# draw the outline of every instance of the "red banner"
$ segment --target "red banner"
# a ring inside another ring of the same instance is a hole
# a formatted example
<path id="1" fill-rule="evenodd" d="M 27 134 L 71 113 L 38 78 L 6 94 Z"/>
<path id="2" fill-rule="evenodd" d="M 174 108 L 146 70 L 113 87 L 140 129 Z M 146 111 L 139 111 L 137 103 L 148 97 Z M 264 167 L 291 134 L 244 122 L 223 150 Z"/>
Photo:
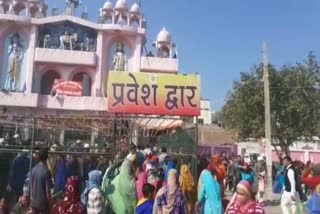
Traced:
<path id="1" fill-rule="evenodd" d="M 54 82 L 53 89 L 56 93 L 60 95 L 75 96 L 82 96 L 83 87 L 82 86 L 82 82 L 70 81 L 66 81 L 62 79 L 56 79 Z"/>

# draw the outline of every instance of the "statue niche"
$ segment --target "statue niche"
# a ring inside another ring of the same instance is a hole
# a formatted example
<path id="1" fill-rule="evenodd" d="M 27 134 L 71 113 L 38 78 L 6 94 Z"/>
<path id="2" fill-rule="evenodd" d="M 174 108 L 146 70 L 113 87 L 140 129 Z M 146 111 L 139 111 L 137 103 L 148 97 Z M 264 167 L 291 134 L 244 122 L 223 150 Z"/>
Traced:
<path id="1" fill-rule="evenodd" d="M 127 71 L 127 58 L 124 51 L 124 44 L 122 42 L 118 42 L 116 45 L 116 52 L 113 57 L 112 65 L 111 69 L 115 71 Z"/>
<path id="2" fill-rule="evenodd" d="M 23 50 L 22 41 L 19 34 L 18 33 L 14 33 L 10 38 L 10 43 L 8 47 L 8 58 L 7 73 L 4 87 L 5 91 L 9 91 L 14 92 L 19 90 L 19 86 L 21 73 L 21 67 L 23 59 Z"/>

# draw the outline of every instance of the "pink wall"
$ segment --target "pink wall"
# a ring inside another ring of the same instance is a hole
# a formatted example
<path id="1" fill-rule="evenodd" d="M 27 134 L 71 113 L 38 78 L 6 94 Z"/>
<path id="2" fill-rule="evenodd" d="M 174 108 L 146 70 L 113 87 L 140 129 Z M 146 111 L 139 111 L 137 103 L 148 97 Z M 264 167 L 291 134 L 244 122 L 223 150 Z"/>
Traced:
<path id="1" fill-rule="evenodd" d="M 320 163 L 320 152 L 309 152 L 309 160 L 314 163 Z"/>
<path id="2" fill-rule="evenodd" d="M 311 161 L 315 163 L 320 163 L 320 151 L 301 150 L 300 150 L 290 151 L 290 155 L 292 159 L 293 160 L 297 160 L 301 161 L 305 163 L 310 160 Z M 272 153 L 272 161 L 274 161 L 278 162 L 279 160 L 277 154 L 276 156 L 276 151 L 273 150 Z"/>
<path id="3" fill-rule="evenodd" d="M 306 162 L 305 157 L 305 152 L 303 151 L 292 151 L 290 154 L 291 157 L 293 161 L 296 160 L 297 160 L 301 161 L 305 163 Z"/>
<path id="4" fill-rule="evenodd" d="M 290 155 L 293 161 L 298 160 L 304 162 L 305 162 L 305 151 L 292 151 L 291 150 Z M 279 162 L 279 159 L 277 155 L 276 151 L 273 150 L 272 153 L 272 161 Z"/>
<path id="5" fill-rule="evenodd" d="M 210 155 L 219 154 L 221 154 L 223 152 L 227 152 L 225 153 L 230 154 L 232 153 L 237 154 L 237 145 L 222 145 L 218 146 L 214 145 L 199 145 L 197 149 L 199 150 L 197 152 L 199 155 L 205 153 L 210 153 Z"/>

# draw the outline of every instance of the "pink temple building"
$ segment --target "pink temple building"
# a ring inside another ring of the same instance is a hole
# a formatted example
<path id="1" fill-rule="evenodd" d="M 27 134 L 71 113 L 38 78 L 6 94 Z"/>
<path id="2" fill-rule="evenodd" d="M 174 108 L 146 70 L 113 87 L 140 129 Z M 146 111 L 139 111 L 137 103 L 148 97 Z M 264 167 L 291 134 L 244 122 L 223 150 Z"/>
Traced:
<path id="1" fill-rule="evenodd" d="M 175 53 L 175 46 L 169 32 L 163 28 L 159 33 L 153 44 L 154 50 L 147 52 L 146 48 L 147 36 L 146 21 L 138 4 L 128 5 L 126 0 L 118 0 L 114 6 L 108 1 L 101 5 L 98 23 L 89 21 L 85 13 L 81 18 L 73 15 L 78 5 L 78 0 L 66 0 L 66 10 L 61 14 L 57 13 L 56 9 L 52 9 L 52 16 L 47 13 L 48 7 L 43 0 L 0 0 L 0 59 L 1 63 L 0 72 L 0 106 L 14 112 L 21 112 L 26 113 L 35 111 L 54 112 L 59 110 L 77 112 L 107 112 L 107 98 L 108 92 L 106 86 L 109 70 L 121 70 L 131 72 L 155 72 L 176 74 L 179 70 L 178 63 Z M 72 97 L 60 90 L 55 90 L 55 86 L 62 87 L 74 88 L 75 92 Z M 72 86 L 73 82 L 79 83 L 78 87 Z M 59 81 L 65 82 L 59 86 Z"/>
<path id="2" fill-rule="evenodd" d="M 108 0 L 100 8 L 97 22 L 88 21 L 88 14 L 84 11 L 80 18 L 74 15 L 79 4 L 79 0 L 66 0 L 65 10 L 60 13 L 57 8 L 53 8 L 49 15 L 48 6 L 43 0 L 0 0 L 0 101 L 0 112 L 12 115 L 22 115 L 26 117 L 36 114 L 53 115 L 93 115 L 97 116 L 108 113 L 108 91 L 107 87 L 108 75 L 110 71 L 136 72 L 169 74 L 173 75 L 179 73 L 179 66 L 174 44 L 170 33 L 164 28 L 157 34 L 157 39 L 150 44 L 151 50 L 147 50 L 147 33 L 145 17 L 138 4 L 128 5 L 127 0 L 118 0 L 114 5 Z M 5 130 L 0 128 L 0 138 L 3 142 L 10 131 L 12 136 L 17 132 L 18 128 Z M 65 133 L 60 125 L 59 142 L 63 144 Z M 94 135 L 95 131 L 91 131 L 91 144 L 95 142 Z M 29 140 L 31 131 L 27 129 L 25 138 Z"/>

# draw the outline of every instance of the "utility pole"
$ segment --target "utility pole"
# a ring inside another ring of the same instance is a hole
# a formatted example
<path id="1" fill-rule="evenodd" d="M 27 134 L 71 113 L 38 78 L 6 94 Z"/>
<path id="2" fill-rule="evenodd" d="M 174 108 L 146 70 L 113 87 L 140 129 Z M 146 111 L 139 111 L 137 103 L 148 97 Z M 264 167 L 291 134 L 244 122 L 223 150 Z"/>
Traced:
<path id="1" fill-rule="evenodd" d="M 270 201 L 274 200 L 273 199 L 272 186 L 272 159 L 271 138 L 271 128 L 270 107 L 270 94 L 269 85 L 268 58 L 268 46 L 266 42 L 265 42 L 263 46 L 263 71 L 264 89 L 264 93 L 265 115 L 265 139 L 266 141 L 265 146 L 265 150 L 267 169 L 267 178 L 266 199 Z"/>

